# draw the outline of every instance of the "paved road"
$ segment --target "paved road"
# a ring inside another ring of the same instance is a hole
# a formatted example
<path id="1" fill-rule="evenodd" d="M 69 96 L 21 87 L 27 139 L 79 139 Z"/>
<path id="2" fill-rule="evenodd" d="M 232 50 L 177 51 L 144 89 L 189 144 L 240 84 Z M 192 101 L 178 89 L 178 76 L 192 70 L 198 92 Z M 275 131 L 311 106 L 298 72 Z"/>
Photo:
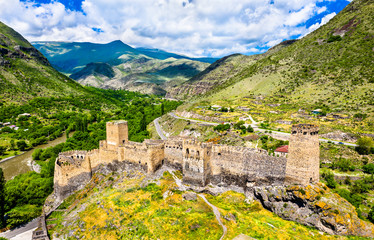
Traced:
<path id="1" fill-rule="evenodd" d="M 0 237 L 3 237 L 9 239 L 16 238 L 16 237 L 21 235 L 23 236 L 25 240 L 27 239 L 25 235 L 27 232 L 31 233 L 29 240 L 32 236 L 32 230 L 36 229 L 38 226 L 39 218 L 37 218 L 33 220 L 25 225 L 15 228 L 6 232 L 0 233 Z"/>
<path id="2" fill-rule="evenodd" d="M 192 122 L 196 122 L 203 123 L 209 125 L 218 125 L 219 123 L 206 122 L 201 120 L 195 120 L 177 116 L 173 113 L 169 113 L 169 115 L 175 118 L 179 119 L 188 120 Z M 329 142 L 329 141 L 336 144 L 340 144 L 349 146 L 353 146 L 353 147 L 357 146 L 357 145 L 353 143 L 349 143 L 337 141 L 329 139 L 324 139 L 320 138 L 319 141 L 322 142 Z M 263 132 L 268 131 L 270 131 L 266 129 L 262 129 L 258 127 L 258 122 L 256 122 L 248 113 L 247 115 L 250 119 L 252 122 L 252 124 L 250 124 L 253 128 L 255 130 Z M 287 133 L 276 131 L 271 130 L 272 132 L 273 133 L 285 136 L 288 136 L 292 134 L 288 133 Z M 249 124 L 245 124 L 246 128 Z"/>
<path id="3" fill-rule="evenodd" d="M 192 122 L 201 123 L 208 125 L 216 126 L 220 124 L 219 123 L 207 122 L 202 120 L 198 120 L 186 118 L 175 115 L 173 112 L 170 112 L 169 115 L 177 119 L 180 119 Z"/>
<path id="4" fill-rule="evenodd" d="M 162 140 L 167 140 L 167 138 L 163 133 L 163 131 L 160 125 L 159 124 L 159 118 L 157 118 L 154 120 L 154 124 L 156 128 L 156 130 L 158 134 Z"/>

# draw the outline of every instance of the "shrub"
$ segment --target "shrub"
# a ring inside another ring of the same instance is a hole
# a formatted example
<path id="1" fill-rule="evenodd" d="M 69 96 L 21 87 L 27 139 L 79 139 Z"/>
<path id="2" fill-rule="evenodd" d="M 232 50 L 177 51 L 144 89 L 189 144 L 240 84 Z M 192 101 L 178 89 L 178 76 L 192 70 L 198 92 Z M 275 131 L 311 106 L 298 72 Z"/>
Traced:
<path id="1" fill-rule="evenodd" d="M 330 35 L 327 41 L 329 43 L 337 41 L 341 41 L 342 39 L 343 38 L 339 35 L 333 36 L 335 35 Z"/>
<path id="2" fill-rule="evenodd" d="M 366 155 L 371 153 L 371 150 L 374 146 L 374 140 L 370 137 L 365 137 L 367 136 L 359 138 L 357 142 L 358 146 L 355 148 L 358 153 L 362 155 Z"/>
<path id="3" fill-rule="evenodd" d="M 364 199 L 361 195 L 357 194 L 352 194 L 349 190 L 345 189 L 339 189 L 335 191 L 342 197 L 352 204 L 354 206 L 357 208 L 358 208 L 361 203 Z"/>
<path id="4" fill-rule="evenodd" d="M 326 173 L 322 174 L 324 175 L 324 179 L 326 180 L 326 185 L 330 188 L 334 188 L 332 189 L 336 188 L 337 184 L 337 183 L 334 178 L 334 174 L 331 172 Z"/>
<path id="5" fill-rule="evenodd" d="M 368 219 L 373 223 L 374 223 L 374 206 L 373 206 L 370 211 L 368 215 Z"/>
<path id="6" fill-rule="evenodd" d="M 230 129 L 230 125 L 228 124 L 220 124 L 216 126 L 214 128 L 212 128 L 216 131 L 223 132 L 221 131 L 226 131 Z"/>
<path id="7" fill-rule="evenodd" d="M 355 167 L 352 165 L 350 160 L 349 159 L 341 158 L 336 162 L 334 162 L 333 168 L 337 168 L 342 171 L 345 172 L 350 171 L 348 170 L 353 171 L 354 171 Z"/>
<path id="8" fill-rule="evenodd" d="M 369 163 L 363 166 L 363 171 L 366 173 L 370 174 L 374 174 L 374 163 Z"/>

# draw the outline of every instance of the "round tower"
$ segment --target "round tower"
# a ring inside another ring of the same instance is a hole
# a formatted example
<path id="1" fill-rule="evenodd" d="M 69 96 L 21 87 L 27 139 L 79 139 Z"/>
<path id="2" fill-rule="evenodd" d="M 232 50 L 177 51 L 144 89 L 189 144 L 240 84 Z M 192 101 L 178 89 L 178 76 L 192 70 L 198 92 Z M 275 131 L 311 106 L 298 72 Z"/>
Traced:
<path id="1" fill-rule="evenodd" d="M 287 160 L 286 171 L 286 176 L 285 180 L 286 184 L 300 184 L 305 185 L 309 183 L 315 183 L 319 181 L 319 158 L 320 152 L 319 147 L 318 126 L 310 124 L 300 124 L 296 125 L 293 125 L 290 139 L 289 144 L 289 151 Z"/>

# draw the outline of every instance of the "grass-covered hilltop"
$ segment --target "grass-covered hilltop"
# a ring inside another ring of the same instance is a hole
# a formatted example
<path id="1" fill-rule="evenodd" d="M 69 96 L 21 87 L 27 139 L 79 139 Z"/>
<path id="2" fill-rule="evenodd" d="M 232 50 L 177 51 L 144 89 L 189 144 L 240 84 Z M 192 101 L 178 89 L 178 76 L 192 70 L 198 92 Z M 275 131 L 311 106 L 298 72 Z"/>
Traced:
<path id="1" fill-rule="evenodd" d="M 260 114 L 259 119 L 273 121 L 283 119 L 301 121 L 300 118 L 291 114 L 297 114 L 299 109 L 309 112 L 318 108 L 323 115 L 328 115 L 324 121 L 334 121 L 333 115 L 341 115 L 342 120 L 347 115 L 352 119 L 365 119 L 364 127 L 351 121 L 342 121 L 341 128 L 348 128 L 351 132 L 358 131 L 369 132 L 373 130 L 374 105 L 374 70 L 373 65 L 374 53 L 373 49 L 374 35 L 373 17 L 374 13 L 373 1 L 357 0 L 351 3 L 326 24 L 299 40 L 285 41 L 274 47 L 264 54 L 248 56 L 237 54 L 223 58 L 211 65 L 204 71 L 168 93 L 168 95 L 177 98 L 185 98 L 195 96 L 194 107 L 198 106 L 221 105 L 225 107 L 231 107 L 245 106 Z M 271 106 L 266 106 L 269 104 L 278 104 Z"/>
<path id="2" fill-rule="evenodd" d="M 71 94 L 77 96 L 88 95 L 88 91 L 74 81 L 52 68 L 46 58 L 18 33 L 11 28 L 0 22 L 0 95 L 1 93 L 0 105 L 7 105 L 11 103 L 23 103 L 35 97 L 59 97 L 68 96 Z"/>

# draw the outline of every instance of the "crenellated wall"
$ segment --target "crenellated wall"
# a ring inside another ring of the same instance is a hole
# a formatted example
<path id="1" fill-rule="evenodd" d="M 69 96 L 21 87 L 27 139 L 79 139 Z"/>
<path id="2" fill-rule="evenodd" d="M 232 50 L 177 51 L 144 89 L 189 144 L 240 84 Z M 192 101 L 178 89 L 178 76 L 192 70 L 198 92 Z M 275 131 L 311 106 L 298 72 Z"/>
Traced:
<path id="1" fill-rule="evenodd" d="M 183 140 L 179 138 L 174 138 L 165 141 L 164 154 L 164 158 L 165 164 L 172 166 L 180 170 L 182 170 L 183 160 Z"/>
<path id="2" fill-rule="evenodd" d="M 270 185 L 274 184 L 277 185 L 282 184 L 285 177 L 285 172 L 287 159 L 283 157 L 278 157 L 270 156 L 266 150 L 240 147 L 221 145 L 213 145 L 212 149 L 212 153 L 210 161 L 212 164 L 212 175 L 211 182 L 217 184 L 221 182 L 224 182 L 228 184 L 233 184 L 244 187 L 251 187 L 255 185 Z"/>
<path id="3" fill-rule="evenodd" d="M 153 173 L 164 164 L 175 167 L 183 172 L 183 181 L 187 183 L 204 186 L 210 183 L 216 184 L 223 183 L 230 185 L 236 185 L 244 188 L 265 185 L 304 184 L 319 181 L 319 150 L 318 127 L 306 124 L 293 126 L 290 142 L 288 158 L 271 156 L 265 150 L 200 142 L 195 139 L 174 138 L 167 140 L 146 140 L 142 143 L 128 141 L 127 122 L 123 121 L 107 123 L 107 135 L 111 140 L 100 141 L 100 148 L 90 151 L 72 151 L 60 153 L 55 166 L 55 191 L 59 197 L 64 198 L 87 183 L 90 179 L 92 174 L 102 165 L 112 164 L 116 161 L 140 166 L 148 173 Z"/>
<path id="4" fill-rule="evenodd" d="M 60 198 L 63 199 L 68 196 L 75 191 L 81 188 L 91 179 L 91 169 L 90 162 L 87 156 L 87 151 L 71 151 L 67 152 L 60 153 L 56 160 L 54 178 L 54 187 L 55 191 Z"/>

